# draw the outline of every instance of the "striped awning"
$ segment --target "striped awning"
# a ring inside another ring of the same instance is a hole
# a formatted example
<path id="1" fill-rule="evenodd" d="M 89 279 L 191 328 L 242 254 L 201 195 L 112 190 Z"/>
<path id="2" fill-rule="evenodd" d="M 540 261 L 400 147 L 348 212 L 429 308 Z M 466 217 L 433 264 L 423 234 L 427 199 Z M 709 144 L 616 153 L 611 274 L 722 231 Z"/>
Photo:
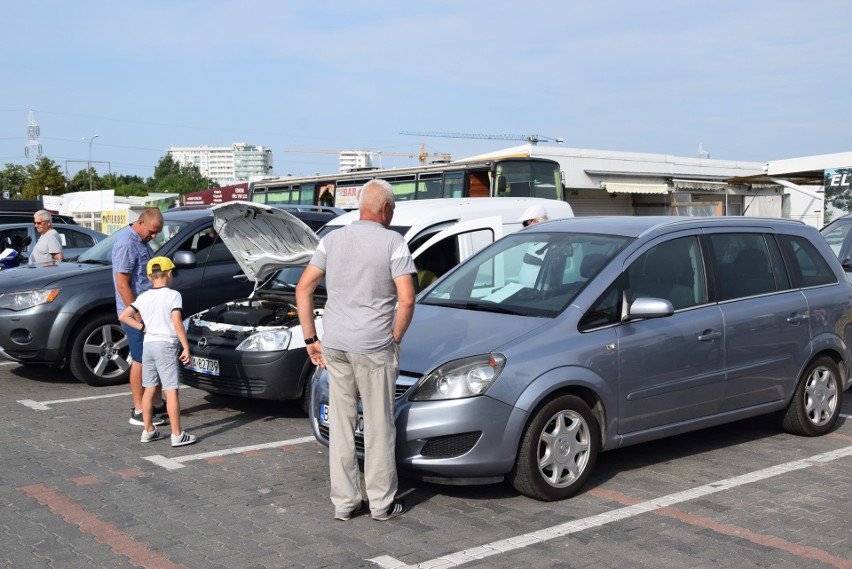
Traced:
<path id="1" fill-rule="evenodd" d="M 623 183 L 605 182 L 604 187 L 607 192 L 616 193 L 658 194 L 665 194 L 669 192 L 669 188 L 667 184 L 654 184 L 632 183 Z"/>

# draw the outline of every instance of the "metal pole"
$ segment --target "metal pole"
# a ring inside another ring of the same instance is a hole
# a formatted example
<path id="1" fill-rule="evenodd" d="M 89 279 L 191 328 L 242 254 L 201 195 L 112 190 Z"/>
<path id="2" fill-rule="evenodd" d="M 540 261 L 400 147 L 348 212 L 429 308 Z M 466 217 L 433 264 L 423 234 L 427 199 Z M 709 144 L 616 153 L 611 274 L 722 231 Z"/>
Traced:
<path id="1" fill-rule="evenodd" d="M 91 167 L 92 157 L 92 144 L 94 140 L 99 137 L 99 134 L 96 134 L 89 139 L 88 138 L 89 149 L 88 172 L 90 193 L 93 189 L 93 184 Z M 87 140 L 84 136 L 83 139 L 85 141 Z"/>

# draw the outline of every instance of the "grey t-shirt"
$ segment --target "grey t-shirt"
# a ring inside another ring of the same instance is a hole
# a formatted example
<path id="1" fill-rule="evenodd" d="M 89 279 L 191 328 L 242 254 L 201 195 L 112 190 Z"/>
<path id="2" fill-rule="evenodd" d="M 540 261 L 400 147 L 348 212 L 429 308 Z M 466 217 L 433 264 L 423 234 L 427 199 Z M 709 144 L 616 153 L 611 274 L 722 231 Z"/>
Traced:
<path id="1" fill-rule="evenodd" d="M 46 263 L 54 260 L 52 255 L 58 253 L 62 253 L 62 243 L 58 232 L 54 229 L 50 229 L 42 235 L 38 239 L 29 260 L 29 264 Z"/>
<path id="2" fill-rule="evenodd" d="M 310 263 L 324 272 L 328 297 L 323 316 L 323 345 L 330 348 L 362 354 L 378 351 L 393 341 L 393 318 L 397 297 L 394 279 L 416 271 L 410 252 L 402 236 L 375 222 L 360 220 L 331 232 L 322 238 Z"/>

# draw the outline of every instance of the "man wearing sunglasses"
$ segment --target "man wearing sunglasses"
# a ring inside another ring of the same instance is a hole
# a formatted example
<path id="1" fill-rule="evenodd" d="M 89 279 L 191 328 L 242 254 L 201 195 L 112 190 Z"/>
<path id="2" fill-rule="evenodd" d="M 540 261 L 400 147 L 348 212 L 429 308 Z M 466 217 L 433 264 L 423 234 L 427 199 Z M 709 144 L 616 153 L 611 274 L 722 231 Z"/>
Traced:
<path id="1" fill-rule="evenodd" d="M 59 233 L 52 226 L 52 220 L 50 212 L 44 210 L 40 210 L 34 214 L 34 224 L 36 229 L 40 236 L 34 247 L 29 260 L 30 265 L 59 262 L 64 256 L 62 250 L 62 243 Z"/>

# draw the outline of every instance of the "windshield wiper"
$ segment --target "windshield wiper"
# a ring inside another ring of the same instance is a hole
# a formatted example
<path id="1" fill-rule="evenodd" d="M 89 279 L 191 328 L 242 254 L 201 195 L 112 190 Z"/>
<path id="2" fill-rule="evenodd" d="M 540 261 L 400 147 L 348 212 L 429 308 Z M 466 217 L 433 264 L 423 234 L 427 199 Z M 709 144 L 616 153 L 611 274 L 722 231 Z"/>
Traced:
<path id="1" fill-rule="evenodd" d="M 73 262 L 87 264 L 111 265 L 113 263 L 109 260 L 89 259 L 82 260 L 78 259 L 74 261 L 68 261 Z"/>
<path id="2" fill-rule="evenodd" d="M 482 300 L 478 301 L 460 302 L 444 302 L 434 299 L 429 299 L 422 302 L 425 304 L 455 308 L 483 311 L 514 315 L 529 316 L 524 312 L 506 307 L 491 301 Z"/>

